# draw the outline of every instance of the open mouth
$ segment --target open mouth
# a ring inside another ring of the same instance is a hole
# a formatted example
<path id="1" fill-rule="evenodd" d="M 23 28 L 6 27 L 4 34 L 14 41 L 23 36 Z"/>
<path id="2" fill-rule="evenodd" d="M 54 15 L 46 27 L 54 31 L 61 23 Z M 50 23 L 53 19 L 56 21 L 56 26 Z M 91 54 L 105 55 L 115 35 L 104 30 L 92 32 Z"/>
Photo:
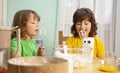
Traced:
<path id="1" fill-rule="evenodd" d="M 39 29 L 34 30 L 38 33 L 39 31 Z"/>

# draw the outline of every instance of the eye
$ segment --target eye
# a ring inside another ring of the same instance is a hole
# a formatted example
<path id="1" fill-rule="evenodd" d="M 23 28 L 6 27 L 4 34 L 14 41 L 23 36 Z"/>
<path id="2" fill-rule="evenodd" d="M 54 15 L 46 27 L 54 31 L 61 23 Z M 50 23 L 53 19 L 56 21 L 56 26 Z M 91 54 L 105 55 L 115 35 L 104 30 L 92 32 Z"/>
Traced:
<path id="1" fill-rule="evenodd" d="M 88 25 L 90 23 L 85 23 L 85 25 Z"/>
<path id="2" fill-rule="evenodd" d="M 86 41 L 83 42 L 86 43 Z"/>
<path id="3" fill-rule="evenodd" d="M 88 21 L 87 21 L 83 24 L 88 25 L 92 23 Z"/>
<path id="4" fill-rule="evenodd" d="M 33 24 L 35 24 L 35 22 L 30 22 Z"/>
<path id="5" fill-rule="evenodd" d="M 91 41 L 88 41 L 88 43 L 91 43 Z"/>

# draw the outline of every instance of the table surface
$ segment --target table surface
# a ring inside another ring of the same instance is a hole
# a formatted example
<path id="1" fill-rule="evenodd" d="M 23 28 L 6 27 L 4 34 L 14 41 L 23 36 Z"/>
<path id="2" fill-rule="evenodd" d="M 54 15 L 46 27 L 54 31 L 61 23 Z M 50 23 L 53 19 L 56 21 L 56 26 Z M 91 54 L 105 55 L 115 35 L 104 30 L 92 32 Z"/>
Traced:
<path id="1" fill-rule="evenodd" d="M 74 72 L 72 73 L 120 73 L 120 71 L 114 72 L 108 72 L 100 71 L 99 68 L 102 64 L 101 65 L 100 60 L 96 59 L 98 60 L 93 60 L 95 61 L 91 64 L 87 64 L 86 66 L 77 68 L 74 68 Z"/>

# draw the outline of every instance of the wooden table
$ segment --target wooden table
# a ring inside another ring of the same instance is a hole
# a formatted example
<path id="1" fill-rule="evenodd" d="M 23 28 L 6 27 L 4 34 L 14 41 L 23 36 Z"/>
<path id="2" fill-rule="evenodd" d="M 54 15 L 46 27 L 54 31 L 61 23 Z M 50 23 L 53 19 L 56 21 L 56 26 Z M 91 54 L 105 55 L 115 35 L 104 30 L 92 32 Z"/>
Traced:
<path id="1" fill-rule="evenodd" d="M 104 72 L 99 70 L 99 66 L 101 66 L 100 61 L 97 60 L 96 62 L 96 60 L 92 63 L 94 64 L 87 64 L 86 66 L 77 68 L 74 68 L 74 72 L 72 73 L 120 73 L 120 71 L 114 72 Z"/>

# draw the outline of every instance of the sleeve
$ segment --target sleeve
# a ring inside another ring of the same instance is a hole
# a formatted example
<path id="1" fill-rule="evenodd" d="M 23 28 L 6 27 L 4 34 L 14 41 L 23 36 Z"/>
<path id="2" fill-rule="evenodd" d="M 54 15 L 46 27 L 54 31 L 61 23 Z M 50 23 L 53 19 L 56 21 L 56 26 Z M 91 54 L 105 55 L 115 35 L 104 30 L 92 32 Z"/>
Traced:
<path id="1" fill-rule="evenodd" d="M 97 46 L 97 51 L 98 49 L 97 53 L 97 56 L 100 57 L 104 56 L 105 54 L 105 50 L 104 45 L 101 39 L 98 39 Z"/>
<path id="2" fill-rule="evenodd" d="M 70 39 L 69 37 L 66 41 L 66 45 L 69 45 L 70 43 Z"/>
<path id="3" fill-rule="evenodd" d="M 70 37 L 66 40 L 66 44 L 68 48 L 72 48 L 73 42 L 72 44 L 73 40 L 72 42 L 72 37 Z"/>
<path id="4" fill-rule="evenodd" d="M 72 42 L 72 37 L 69 37 L 66 41 L 67 48 L 69 49 L 68 52 L 69 53 L 73 53 L 72 46 L 73 48 L 72 44 L 73 40 Z"/>
<path id="5" fill-rule="evenodd" d="M 35 40 L 33 40 L 34 48 L 35 48 L 33 54 L 35 56 L 37 56 L 38 52 L 37 43 L 36 44 Z"/>
<path id="6" fill-rule="evenodd" d="M 13 38 L 11 41 L 10 50 L 12 51 L 17 50 L 17 46 L 18 46 L 17 42 L 17 38 Z"/>

